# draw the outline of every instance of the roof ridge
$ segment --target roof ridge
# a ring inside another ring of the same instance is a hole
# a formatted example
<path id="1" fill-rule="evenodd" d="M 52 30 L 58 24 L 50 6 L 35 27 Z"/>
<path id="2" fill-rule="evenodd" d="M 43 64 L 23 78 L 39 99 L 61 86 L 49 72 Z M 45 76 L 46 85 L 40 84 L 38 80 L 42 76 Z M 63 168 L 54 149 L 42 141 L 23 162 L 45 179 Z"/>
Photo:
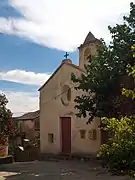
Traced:
<path id="1" fill-rule="evenodd" d="M 84 46 L 90 43 L 94 43 L 99 41 L 101 40 L 97 39 L 89 30 L 89 32 L 86 37 L 84 41 L 84 43 L 79 47 Z"/>
<path id="2" fill-rule="evenodd" d="M 39 91 L 51 80 L 49 79 L 53 79 L 52 78 L 63 65 L 66 64 L 75 68 L 83 72 L 84 72 L 84 70 L 80 68 L 80 67 L 76 65 L 65 61 L 66 62 L 61 63 L 56 69 L 50 77 L 39 89 Z"/>

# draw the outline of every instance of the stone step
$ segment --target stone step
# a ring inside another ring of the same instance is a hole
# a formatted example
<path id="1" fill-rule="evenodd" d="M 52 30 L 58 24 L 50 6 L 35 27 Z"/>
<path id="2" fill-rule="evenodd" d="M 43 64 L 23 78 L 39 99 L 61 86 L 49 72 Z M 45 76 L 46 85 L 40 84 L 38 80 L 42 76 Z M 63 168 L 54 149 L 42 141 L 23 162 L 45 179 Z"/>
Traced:
<path id="1" fill-rule="evenodd" d="M 51 161 L 66 160 L 72 160 L 87 161 L 96 161 L 99 159 L 95 156 L 97 155 L 88 155 L 74 154 L 41 154 L 40 156 L 40 160 L 44 161 L 47 160 L 51 160 L 49 161 L 53 160 Z"/>

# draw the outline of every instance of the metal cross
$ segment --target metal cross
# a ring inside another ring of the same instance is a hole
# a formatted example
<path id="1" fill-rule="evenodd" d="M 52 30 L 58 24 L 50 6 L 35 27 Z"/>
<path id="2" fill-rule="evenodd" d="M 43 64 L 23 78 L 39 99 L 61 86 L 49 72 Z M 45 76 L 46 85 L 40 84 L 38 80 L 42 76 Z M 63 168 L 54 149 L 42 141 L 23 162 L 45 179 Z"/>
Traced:
<path id="1" fill-rule="evenodd" d="M 67 57 L 70 55 L 66 52 L 67 53 L 63 56 L 67 59 Z"/>

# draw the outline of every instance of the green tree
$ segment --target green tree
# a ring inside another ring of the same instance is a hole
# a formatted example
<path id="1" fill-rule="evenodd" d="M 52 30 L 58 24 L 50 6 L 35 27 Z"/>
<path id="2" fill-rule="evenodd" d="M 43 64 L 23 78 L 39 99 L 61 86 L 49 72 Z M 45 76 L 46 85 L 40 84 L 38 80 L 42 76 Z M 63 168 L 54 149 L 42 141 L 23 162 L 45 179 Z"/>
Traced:
<path id="1" fill-rule="evenodd" d="M 102 123 L 105 125 L 104 130 L 110 133 L 111 135 L 107 142 L 100 147 L 100 150 L 98 156 L 102 158 L 106 165 L 107 166 L 112 169 L 119 170 L 124 170 L 124 172 L 128 173 L 134 177 L 135 177 L 135 116 L 128 117 L 124 116 L 120 120 L 115 118 L 102 118 Z M 130 90 L 123 87 L 122 92 L 123 96 L 125 96 L 129 98 L 135 99 L 135 89 Z M 133 77 L 133 78 L 135 82 L 135 66 L 131 67 L 129 64 L 127 70 L 129 76 Z M 133 51 L 133 57 L 135 51 L 134 46 L 132 47 Z"/>
<path id="2" fill-rule="evenodd" d="M 5 143 L 5 138 L 11 134 L 12 132 L 11 122 L 12 114 L 10 110 L 9 109 L 8 110 L 6 106 L 8 102 L 8 101 L 5 95 L 4 94 L 0 94 L 0 141 L 1 141 L 0 143 L 4 143 L 3 144 Z"/>
<path id="3" fill-rule="evenodd" d="M 130 11 L 129 16 L 123 16 L 123 24 L 118 24 L 114 27 L 109 26 L 109 30 L 112 38 L 112 41 L 108 47 L 102 39 L 102 44 L 98 47 L 98 55 L 92 58 L 92 61 L 85 67 L 86 73 L 79 78 L 72 74 L 72 80 L 76 85 L 75 89 L 84 91 L 83 95 L 76 97 L 75 101 L 77 105 L 76 106 L 78 112 L 77 116 L 81 117 L 81 116 L 85 117 L 89 115 L 88 122 L 91 122 L 95 116 L 102 117 L 110 117 L 108 118 L 114 117 L 118 118 L 122 115 L 126 115 L 130 116 L 133 112 L 130 112 L 130 110 L 122 107 L 127 106 L 127 98 L 121 95 L 121 89 L 123 88 L 125 81 L 123 81 L 127 75 L 126 68 L 128 64 L 134 66 L 135 56 L 132 55 L 134 50 L 130 48 L 133 47 L 135 38 L 135 4 L 131 2 L 130 7 Z"/>
<path id="4" fill-rule="evenodd" d="M 135 88 L 131 89 L 129 89 L 123 88 L 122 90 L 122 94 L 126 96 L 127 97 L 134 99 L 135 99 Z M 129 76 L 133 77 L 134 81 L 135 79 L 135 64 L 134 66 L 128 65 L 127 68 L 127 72 L 129 75 Z M 133 51 L 133 57 L 135 57 L 135 45 L 134 45 L 131 47 Z"/>

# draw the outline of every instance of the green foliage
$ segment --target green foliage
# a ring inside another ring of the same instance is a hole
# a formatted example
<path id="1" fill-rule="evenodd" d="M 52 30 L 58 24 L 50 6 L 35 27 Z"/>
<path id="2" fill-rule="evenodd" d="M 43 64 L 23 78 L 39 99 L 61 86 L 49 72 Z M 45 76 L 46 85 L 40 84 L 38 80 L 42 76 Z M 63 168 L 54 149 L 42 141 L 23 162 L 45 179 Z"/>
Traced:
<path id="1" fill-rule="evenodd" d="M 124 114 L 121 108 L 122 103 L 121 94 L 121 90 L 122 86 L 121 79 L 124 75 L 128 75 L 127 74 L 126 68 L 128 64 L 132 66 L 135 60 L 135 56 L 133 56 L 134 51 L 135 29 L 135 4 L 131 3 L 130 6 L 130 13 L 128 17 L 123 16 L 123 24 L 118 24 L 114 27 L 109 26 L 109 30 L 112 37 L 112 41 L 108 47 L 103 40 L 101 45 L 97 47 L 98 51 L 98 55 L 92 58 L 92 60 L 85 68 L 86 73 L 85 73 L 79 78 L 72 74 L 72 79 L 76 86 L 75 90 L 80 90 L 84 91 L 83 95 L 76 97 L 75 102 L 77 103 L 76 107 L 78 110 L 77 116 L 82 117 L 90 116 L 88 122 L 91 122 L 95 116 L 102 117 L 109 117 L 107 118 L 115 117 L 117 118 Z"/>
<path id="2" fill-rule="evenodd" d="M 1 136 L 5 136 L 9 135 L 10 131 L 9 122 L 12 116 L 11 112 L 10 110 L 6 108 L 6 106 L 8 102 L 8 101 L 5 95 L 4 94 L 0 94 L 0 132 Z"/>
<path id="3" fill-rule="evenodd" d="M 124 88 L 122 90 L 122 94 L 126 96 L 127 97 L 134 99 L 135 99 L 135 88 L 133 89 L 129 89 L 131 90 Z M 127 72 L 129 76 L 133 77 L 134 81 L 135 79 L 135 66 L 128 65 L 127 68 Z M 135 57 L 135 45 L 133 45 L 132 48 L 133 53 L 133 57 Z"/>
<path id="4" fill-rule="evenodd" d="M 135 116 L 133 116 L 129 118 L 126 117 L 122 118 L 119 120 L 115 118 L 110 118 L 112 119 L 107 118 L 103 118 L 103 120 L 102 120 L 105 125 L 105 130 L 109 132 L 110 132 L 111 136 L 106 144 L 103 144 L 100 149 L 100 151 L 98 155 L 99 156 L 105 160 L 107 165 L 112 169 L 123 170 L 135 170 Z"/>
<path id="5" fill-rule="evenodd" d="M 134 58 L 135 56 L 135 43 L 132 47 L 133 55 Z"/>
<path id="6" fill-rule="evenodd" d="M 99 152 L 98 156 L 102 158 L 106 165 L 107 166 L 111 169 L 118 171 L 122 171 L 128 173 L 131 177 L 135 178 L 135 116 L 130 116 L 132 117 L 124 117 L 119 120 L 120 119 L 112 118 L 102 118 L 102 122 L 104 125 L 104 130 L 108 132 L 110 134 L 110 138 L 109 138 L 107 143 L 102 145 Z M 129 98 L 135 99 L 135 89 L 128 90 L 125 88 L 122 89 L 122 94 Z M 135 81 L 135 66 L 128 65 L 127 72 Z M 134 53 L 133 51 L 133 55 L 134 57 Z M 134 49 L 133 47 L 132 50 Z"/>

